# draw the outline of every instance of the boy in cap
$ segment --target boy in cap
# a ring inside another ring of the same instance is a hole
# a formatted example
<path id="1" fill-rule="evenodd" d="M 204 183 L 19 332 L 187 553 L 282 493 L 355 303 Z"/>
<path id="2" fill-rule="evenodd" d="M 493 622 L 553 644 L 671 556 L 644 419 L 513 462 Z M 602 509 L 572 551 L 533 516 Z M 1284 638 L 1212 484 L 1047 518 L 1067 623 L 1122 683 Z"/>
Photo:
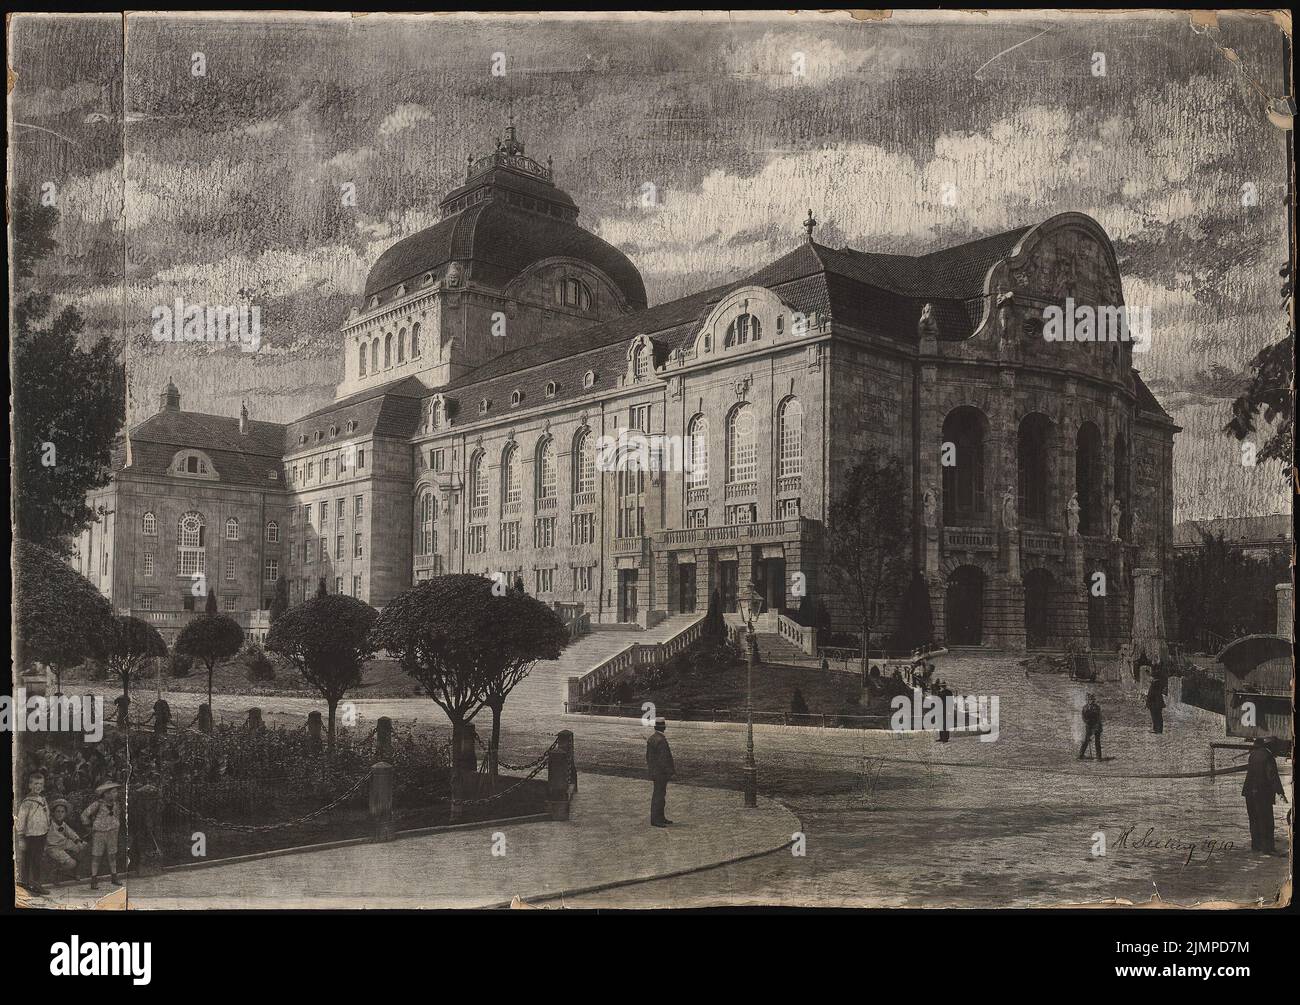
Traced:
<path id="1" fill-rule="evenodd" d="M 39 769 L 28 772 L 28 792 L 19 805 L 16 825 L 17 847 L 22 862 L 23 886 L 34 894 L 43 895 L 49 892 L 41 883 L 41 867 L 49 828 L 50 814 L 44 795 L 45 773 Z"/>
<path id="2" fill-rule="evenodd" d="M 101 860 L 106 858 L 112 885 L 120 885 L 116 873 L 118 846 L 118 836 L 121 820 L 119 801 L 121 790 L 120 782 L 106 781 L 96 788 L 98 798 L 90 803 L 82 813 L 82 824 L 92 828 L 91 849 L 90 889 L 97 889 L 99 866 Z"/>
<path id="3" fill-rule="evenodd" d="M 71 873 L 72 879 L 77 876 L 80 864 L 87 850 L 86 843 L 66 819 L 71 806 L 66 799 L 59 798 L 50 802 L 51 821 L 45 849 L 45 855 L 55 868 Z"/>

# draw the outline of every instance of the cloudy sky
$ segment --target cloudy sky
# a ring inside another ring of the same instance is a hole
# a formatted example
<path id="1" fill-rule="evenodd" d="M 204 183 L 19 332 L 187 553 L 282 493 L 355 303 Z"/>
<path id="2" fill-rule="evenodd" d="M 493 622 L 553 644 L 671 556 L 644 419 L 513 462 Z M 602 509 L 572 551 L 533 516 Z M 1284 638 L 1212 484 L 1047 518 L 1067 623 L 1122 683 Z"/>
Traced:
<path id="1" fill-rule="evenodd" d="M 52 191 L 61 211 L 58 254 L 47 261 L 38 285 L 80 308 L 94 328 L 125 334 L 133 422 L 148 414 L 169 374 L 182 389 L 186 408 L 234 414 L 244 398 L 259 418 L 286 420 L 329 401 L 340 372 L 338 325 L 360 294 L 368 267 L 388 244 L 435 221 L 439 196 L 462 180 L 467 155 L 487 151 L 513 115 L 531 155 L 553 158 L 557 181 L 581 207 L 580 223 L 622 248 L 642 271 L 652 304 L 735 278 L 790 250 L 809 206 L 820 220 L 819 242 L 885 252 L 919 253 L 1075 210 L 1095 216 L 1116 242 L 1127 303 L 1153 307 L 1153 347 L 1138 366 L 1183 429 L 1176 448 L 1177 518 L 1284 511 L 1289 499 L 1275 469 L 1243 469 L 1236 443 L 1218 434 L 1248 359 L 1284 334 L 1278 269 L 1287 258 L 1285 200 L 1287 134 L 1267 119 L 1265 95 L 1282 93 L 1283 35 L 1266 17 L 1225 17 L 1213 31 L 1195 30 L 1187 16 L 906 15 L 883 19 L 776 14 L 619 18 L 313 16 L 16 18 L 11 27 L 11 186 L 35 196 Z M 261 304 L 265 346 L 257 355 L 151 342 L 148 312 L 180 295 L 190 303 Z M 649 183 L 659 197 L 652 208 L 639 198 Z M 350 182 L 356 206 L 340 197 Z"/>

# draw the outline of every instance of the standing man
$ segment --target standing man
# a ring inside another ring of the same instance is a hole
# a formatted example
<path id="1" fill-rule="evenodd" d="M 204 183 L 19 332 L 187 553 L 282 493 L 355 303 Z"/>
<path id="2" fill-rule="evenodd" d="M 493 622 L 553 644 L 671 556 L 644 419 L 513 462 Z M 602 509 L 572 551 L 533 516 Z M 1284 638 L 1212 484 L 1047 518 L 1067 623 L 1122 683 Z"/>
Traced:
<path id="1" fill-rule="evenodd" d="M 951 705 L 950 700 L 953 694 L 946 681 L 939 680 L 935 681 L 935 694 L 940 700 L 941 721 L 939 735 L 939 742 L 948 743 L 951 735 L 948 728 Z"/>
<path id="2" fill-rule="evenodd" d="M 1101 743 L 1102 729 L 1102 713 L 1094 693 L 1088 693 L 1086 703 L 1082 711 L 1082 717 L 1085 724 L 1085 736 L 1079 752 L 1078 759 L 1086 759 L 1086 751 L 1090 740 L 1094 740 L 1097 760 L 1102 761 Z"/>
<path id="3" fill-rule="evenodd" d="M 1252 851 L 1275 854 L 1273 805 L 1275 795 L 1286 801 L 1274 756 L 1263 738 L 1256 737 L 1249 755 L 1245 780 L 1241 794 L 1245 797 L 1249 821 Z"/>
<path id="4" fill-rule="evenodd" d="M 19 805 L 16 824 L 17 846 L 22 865 L 22 885 L 33 894 L 44 895 L 49 892 L 41 883 L 41 869 L 50 822 L 50 814 L 44 795 L 45 773 L 38 769 L 28 772 L 28 794 Z"/>
<path id="5" fill-rule="evenodd" d="M 1163 716 L 1162 711 L 1165 706 L 1164 696 L 1163 678 L 1158 675 L 1154 675 L 1146 697 L 1146 704 L 1150 712 L 1153 732 L 1159 734 L 1163 733 Z"/>
<path id="6" fill-rule="evenodd" d="M 668 783 L 675 773 L 670 747 L 665 735 L 666 720 L 660 717 L 655 720 L 655 731 L 647 740 L 646 757 L 649 775 L 653 782 L 653 789 L 651 807 L 651 825 L 657 827 L 665 827 L 673 823 L 665 817 L 666 792 Z"/>

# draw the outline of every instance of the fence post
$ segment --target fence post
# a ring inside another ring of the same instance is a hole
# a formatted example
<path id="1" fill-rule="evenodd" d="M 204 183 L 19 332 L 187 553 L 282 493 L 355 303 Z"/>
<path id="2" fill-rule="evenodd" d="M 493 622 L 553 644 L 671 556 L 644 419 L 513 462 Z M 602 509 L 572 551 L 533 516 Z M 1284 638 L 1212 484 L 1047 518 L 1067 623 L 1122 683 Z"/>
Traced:
<path id="1" fill-rule="evenodd" d="M 392 731 L 393 725 L 390 717 L 384 716 L 378 719 L 376 728 L 375 753 L 377 760 L 384 762 L 392 762 Z"/>
<path id="2" fill-rule="evenodd" d="M 198 709 L 197 718 L 198 729 L 205 734 L 211 734 L 213 730 L 213 720 L 211 708 L 207 703 L 201 703 Z"/>
<path id="3" fill-rule="evenodd" d="M 393 768 L 390 764 L 379 762 L 371 766 L 370 777 L 369 809 L 373 830 L 373 839 L 377 842 L 391 841 L 394 837 L 394 830 L 392 810 L 393 788 Z"/>
<path id="4" fill-rule="evenodd" d="M 548 755 L 547 806 L 551 819 L 557 821 L 568 821 L 570 814 L 569 786 L 573 771 L 571 748 L 566 750 L 558 735 L 557 737 L 557 743 Z"/>
<path id="5" fill-rule="evenodd" d="M 256 707 L 252 707 L 247 710 L 247 719 L 246 728 L 251 732 L 261 731 L 263 728 L 262 713 L 260 708 Z"/>
<path id="6" fill-rule="evenodd" d="M 318 710 L 313 710 L 308 715 L 306 725 L 309 749 L 314 753 L 319 753 L 322 748 L 322 716 Z"/>
<path id="7" fill-rule="evenodd" d="M 574 735 L 572 731 L 567 729 L 561 731 L 557 734 L 558 748 L 566 752 L 570 766 L 569 791 L 570 795 L 578 791 L 578 775 L 576 767 L 576 755 L 574 747 Z"/>

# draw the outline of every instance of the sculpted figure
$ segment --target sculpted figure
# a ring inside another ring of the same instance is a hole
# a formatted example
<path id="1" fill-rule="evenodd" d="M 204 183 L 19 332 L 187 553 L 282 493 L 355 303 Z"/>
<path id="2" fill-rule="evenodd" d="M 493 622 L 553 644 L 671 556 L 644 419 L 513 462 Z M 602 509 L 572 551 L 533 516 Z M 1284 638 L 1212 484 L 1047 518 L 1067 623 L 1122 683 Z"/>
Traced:
<path id="1" fill-rule="evenodd" d="M 1071 495 L 1067 505 L 1067 528 L 1069 536 L 1073 537 L 1078 535 L 1080 519 L 1080 506 L 1077 492 Z"/>
<path id="2" fill-rule="evenodd" d="M 935 492 L 932 488 L 926 488 L 923 498 L 923 522 L 925 527 L 932 530 L 936 524 L 937 500 Z"/>

